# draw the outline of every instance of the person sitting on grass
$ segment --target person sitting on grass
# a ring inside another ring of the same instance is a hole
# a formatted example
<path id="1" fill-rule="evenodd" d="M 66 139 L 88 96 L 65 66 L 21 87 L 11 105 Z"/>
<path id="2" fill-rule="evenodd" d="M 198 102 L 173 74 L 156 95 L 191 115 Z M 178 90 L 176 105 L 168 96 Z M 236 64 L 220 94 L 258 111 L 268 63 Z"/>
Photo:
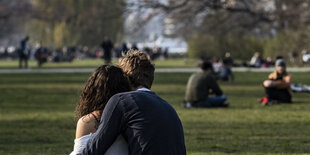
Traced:
<path id="1" fill-rule="evenodd" d="M 217 78 L 222 81 L 230 81 L 228 80 L 234 81 L 234 75 L 232 71 L 230 66 L 226 63 L 228 62 L 223 61 L 222 64 L 222 65 L 219 69 Z"/>
<path id="2" fill-rule="evenodd" d="M 200 72 L 192 74 L 189 79 L 187 85 L 184 104 L 183 106 L 186 108 L 195 107 L 203 107 L 207 108 L 212 107 L 227 107 L 230 105 L 229 104 L 226 97 L 223 93 L 216 81 L 215 77 L 212 75 L 213 69 L 212 65 L 209 61 L 204 61 L 199 65 L 200 67 Z M 208 95 L 212 93 L 216 94 L 212 97 L 208 97 L 210 96 Z"/>
<path id="3" fill-rule="evenodd" d="M 94 134 L 98 128 L 98 127 L 101 122 L 100 117 L 101 119 L 102 112 L 106 105 L 108 101 L 113 95 L 118 93 L 130 91 L 129 83 L 123 72 L 121 68 L 115 66 L 107 65 L 102 65 L 96 69 L 88 80 L 81 94 L 80 100 L 76 107 L 76 113 L 78 120 L 76 131 L 76 138 L 74 141 L 74 151 L 70 155 L 80 154 L 86 146 L 90 139 L 94 137 Z M 118 135 L 118 137 L 110 147 L 106 153 L 106 155 L 110 154 L 127 155 L 128 153 L 128 145 L 123 136 Z"/>
<path id="4" fill-rule="evenodd" d="M 270 105 L 273 103 L 279 103 L 277 102 L 286 103 L 292 103 L 291 88 L 290 90 L 291 84 L 291 75 L 287 73 L 286 68 L 286 64 L 284 60 L 282 59 L 278 59 L 275 64 L 276 68 L 275 72 L 271 73 L 268 78 L 268 80 L 263 81 L 263 86 L 265 89 L 265 97 L 264 97 L 260 99 L 260 103 L 264 105 Z"/>

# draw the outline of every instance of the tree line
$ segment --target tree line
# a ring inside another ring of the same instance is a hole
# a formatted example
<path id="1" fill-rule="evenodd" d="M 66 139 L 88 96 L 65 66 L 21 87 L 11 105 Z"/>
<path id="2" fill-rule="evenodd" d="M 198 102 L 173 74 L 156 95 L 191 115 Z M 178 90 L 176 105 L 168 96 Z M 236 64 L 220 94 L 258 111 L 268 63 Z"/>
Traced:
<path id="1" fill-rule="evenodd" d="M 0 38 L 3 39 L 7 38 L 13 33 L 28 35 L 31 37 L 31 41 L 37 41 L 45 45 L 56 47 L 61 47 L 67 45 L 98 46 L 105 35 L 113 40 L 121 40 L 123 33 L 123 20 L 124 22 L 123 12 L 126 5 L 123 0 L 74 0 L 27 0 L 23 1 L 15 0 L 0 0 L 1 7 L 0 8 L 0 23 L 4 23 L 0 32 Z"/>
<path id="2" fill-rule="evenodd" d="M 193 57 L 208 56 L 223 56 L 227 51 L 243 59 L 249 59 L 254 52 L 259 52 L 266 57 L 269 56 L 276 57 L 276 55 L 282 55 L 286 57 L 293 51 L 299 52 L 305 49 L 310 50 L 309 44 L 310 38 L 309 28 L 310 22 L 310 0 L 220 0 L 169 0 L 165 3 L 158 1 L 141 0 L 145 3 L 139 3 L 141 7 L 147 7 L 159 9 L 166 13 L 169 18 L 173 19 L 178 28 L 177 35 L 185 37 L 189 44 L 189 49 L 188 54 Z"/>
<path id="3" fill-rule="evenodd" d="M 310 19 L 310 0 L 202 0 L 168 0 L 164 1 L 150 0 L 49 0 L 26 0 L 22 1 L 16 0 L 0 0 L 0 22 L 3 26 L 0 30 L 0 38 L 5 37 L 12 32 L 17 31 L 25 27 L 24 32 L 30 35 L 33 40 L 41 41 L 43 44 L 58 47 L 66 45 L 76 45 L 97 46 L 102 40 L 103 36 L 107 36 L 116 41 L 121 41 L 124 34 L 124 19 L 129 8 L 134 9 L 130 11 L 140 11 L 144 9 L 148 9 L 157 10 L 153 12 L 164 14 L 175 26 L 175 30 L 174 37 L 182 37 L 186 39 L 189 45 L 188 53 L 190 57 L 211 56 L 223 56 L 225 52 L 230 52 L 234 55 L 238 55 L 241 59 L 249 59 L 254 52 L 259 52 L 266 57 L 270 56 L 274 57 L 280 54 L 287 57 L 290 52 L 296 51 L 298 52 L 304 49 L 309 50 L 310 33 L 309 29 Z"/>

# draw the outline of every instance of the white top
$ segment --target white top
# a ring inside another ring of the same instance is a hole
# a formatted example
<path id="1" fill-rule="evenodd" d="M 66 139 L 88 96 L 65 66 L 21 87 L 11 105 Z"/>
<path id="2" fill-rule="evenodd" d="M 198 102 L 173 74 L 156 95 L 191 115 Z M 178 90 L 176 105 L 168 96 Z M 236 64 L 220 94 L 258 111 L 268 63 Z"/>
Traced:
<path id="1" fill-rule="evenodd" d="M 127 143 L 122 136 L 118 136 L 116 140 L 115 141 L 106 152 L 105 155 L 128 155 L 128 145 Z M 89 140 L 95 136 L 93 135 L 95 134 L 91 133 L 87 135 L 86 135 L 74 140 L 74 148 L 73 152 L 70 153 L 70 155 L 75 155 L 81 153 L 86 146 Z"/>
<path id="2" fill-rule="evenodd" d="M 149 89 L 145 88 L 140 88 L 135 91 L 151 91 Z"/>

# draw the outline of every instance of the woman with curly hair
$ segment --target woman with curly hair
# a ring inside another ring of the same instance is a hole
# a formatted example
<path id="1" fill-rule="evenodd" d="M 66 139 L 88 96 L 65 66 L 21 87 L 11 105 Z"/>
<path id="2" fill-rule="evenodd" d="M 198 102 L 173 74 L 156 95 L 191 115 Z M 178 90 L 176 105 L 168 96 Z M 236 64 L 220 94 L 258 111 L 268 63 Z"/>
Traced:
<path id="1" fill-rule="evenodd" d="M 93 137 L 93 133 L 95 133 L 100 123 L 101 114 L 105 107 L 109 99 L 115 94 L 123 92 L 130 91 L 130 87 L 128 81 L 124 75 L 122 70 L 118 67 L 110 65 L 102 65 L 96 69 L 88 80 L 85 86 L 82 91 L 79 102 L 76 107 L 76 116 L 78 120 L 77 124 L 76 133 L 76 138 L 74 141 L 74 151 L 69 155 L 73 155 L 81 153 L 86 146 L 88 141 Z M 116 154 L 120 155 L 124 154 L 128 154 L 128 146 L 123 137 L 120 135 L 105 154 Z"/>

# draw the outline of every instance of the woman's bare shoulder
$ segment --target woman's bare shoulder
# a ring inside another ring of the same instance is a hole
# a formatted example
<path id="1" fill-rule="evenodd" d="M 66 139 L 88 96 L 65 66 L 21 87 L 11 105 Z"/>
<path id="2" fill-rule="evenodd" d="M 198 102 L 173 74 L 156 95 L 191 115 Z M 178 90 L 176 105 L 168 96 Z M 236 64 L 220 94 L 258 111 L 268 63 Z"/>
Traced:
<path id="1" fill-rule="evenodd" d="M 89 134 L 92 133 L 96 132 L 97 127 L 98 123 L 97 120 L 98 116 L 99 115 L 95 112 L 88 114 L 80 118 L 77 123 L 76 136 L 76 138 L 80 138 L 81 137 Z"/>

